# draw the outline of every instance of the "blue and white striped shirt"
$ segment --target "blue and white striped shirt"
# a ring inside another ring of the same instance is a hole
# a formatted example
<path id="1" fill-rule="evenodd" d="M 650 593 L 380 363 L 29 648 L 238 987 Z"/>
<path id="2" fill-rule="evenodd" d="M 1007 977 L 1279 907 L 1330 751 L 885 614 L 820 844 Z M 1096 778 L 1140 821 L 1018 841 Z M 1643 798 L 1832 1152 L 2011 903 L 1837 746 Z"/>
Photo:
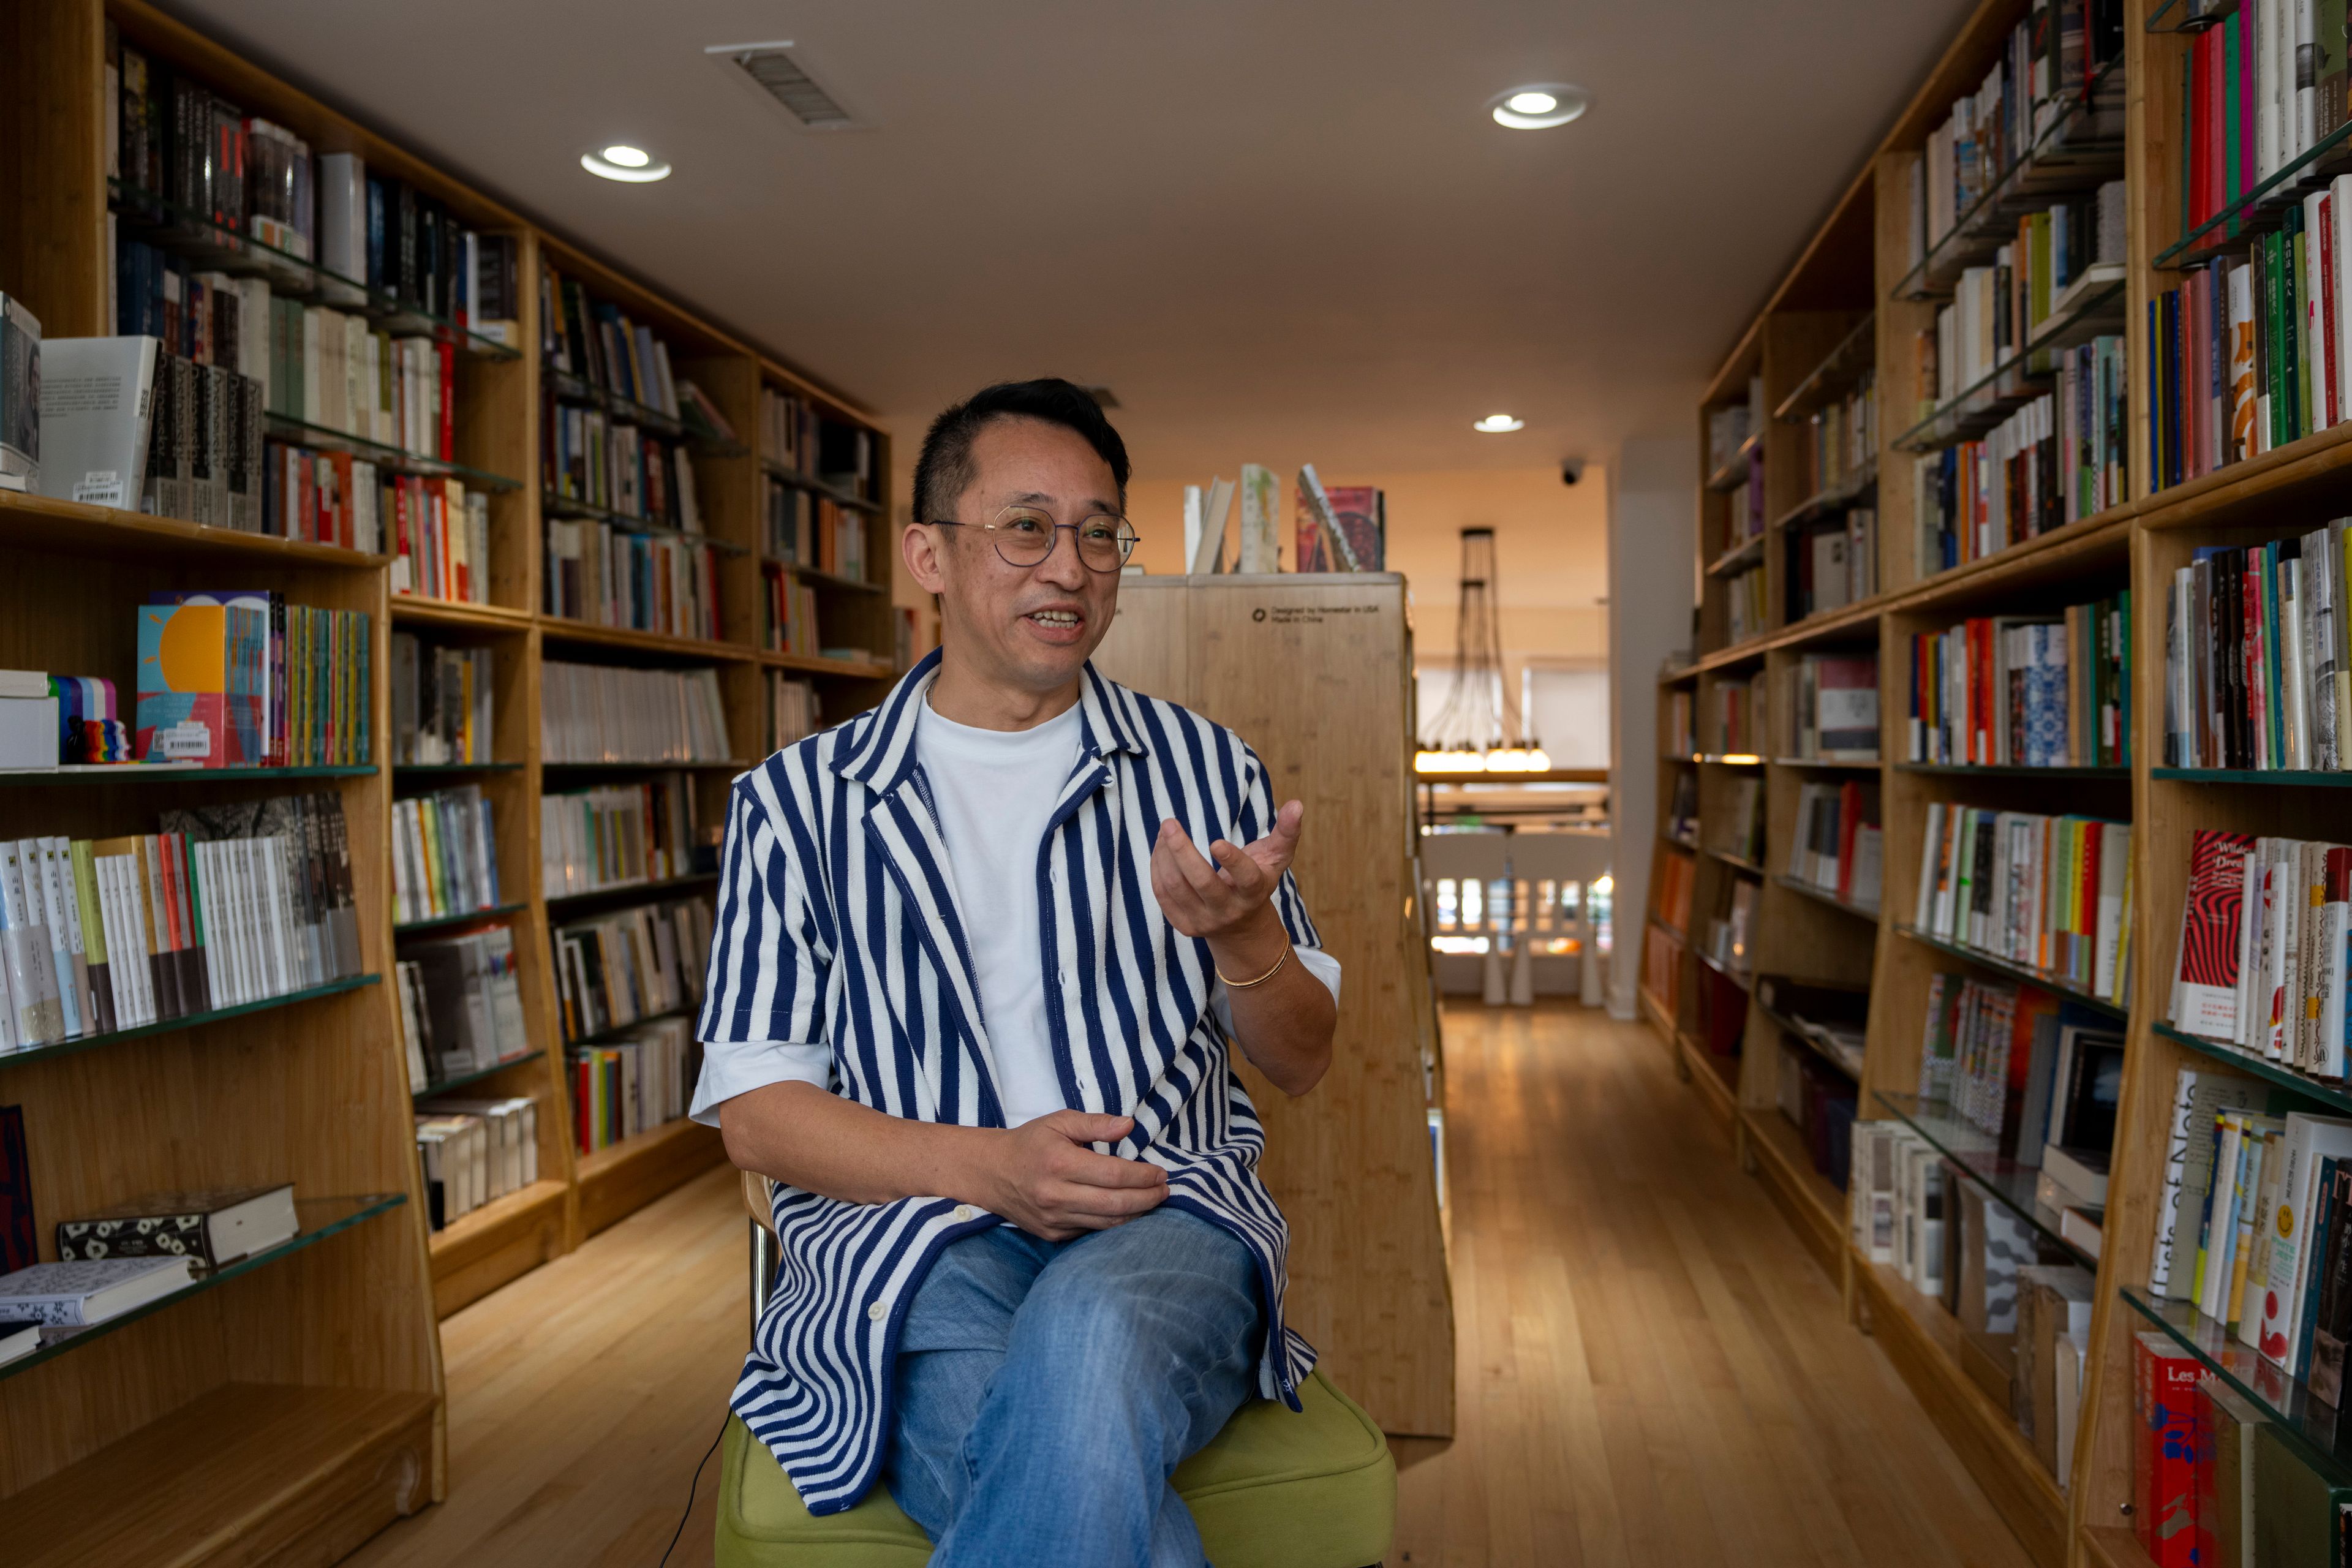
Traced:
<path id="1" fill-rule="evenodd" d="M 719 1052 L 826 1044 L 836 1093 L 892 1115 L 945 1123 L 1003 1127 L 992 1050 L 941 836 L 914 740 L 940 656 L 936 651 L 899 681 L 878 708 L 782 751 L 734 783 L 700 1038 Z M 1068 1106 L 1137 1121 L 1113 1153 L 1152 1161 L 1169 1172 L 1169 1202 L 1234 1233 L 1259 1261 L 1268 1332 L 1259 1363 L 1259 1393 L 1292 1405 L 1315 1353 L 1283 1321 L 1287 1226 L 1255 1173 L 1265 1135 L 1209 1005 L 1214 973 L 1206 944 L 1170 927 L 1150 886 L 1150 858 L 1160 821 L 1174 816 L 1198 844 L 1255 841 L 1274 817 L 1263 763 L 1236 735 L 1175 705 L 1110 683 L 1088 666 L 1081 680 L 1079 752 L 1037 853 L 1035 884 L 1054 1053 Z M 854 1205 L 777 1184 L 773 1202 L 782 1267 L 730 1404 L 791 1476 L 812 1513 L 850 1508 L 876 1480 L 887 1446 L 894 1357 L 902 1317 L 932 1260 L 950 1241 L 1003 1222 L 942 1196 Z M 1313 949 L 1317 932 L 1287 873 L 1274 900 L 1294 944 Z"/>

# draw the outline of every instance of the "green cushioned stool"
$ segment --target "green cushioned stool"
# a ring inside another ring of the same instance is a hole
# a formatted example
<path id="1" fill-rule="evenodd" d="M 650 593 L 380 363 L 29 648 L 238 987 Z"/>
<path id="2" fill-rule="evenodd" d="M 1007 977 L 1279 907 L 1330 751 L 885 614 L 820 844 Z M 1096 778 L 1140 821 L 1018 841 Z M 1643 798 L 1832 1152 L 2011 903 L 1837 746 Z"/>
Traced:
<path id="1" fill-rule="evenodd" d="M 1216 1438 L 1177 1468 L 1173 1481 L 1193 1515 L 1213 1568 L 1365 1568 L 1381 1563 L 1391 1542 L 1396 1500 L 1395 1467 L 1381 1433 L 1370 1417 L 1317 1371 L 1300 1389 L 1301 1413 L 1255 1398 L 1235 1414 Z M 722 1455 L 715 1545 L 716 1568 L 922 1568 L 930 1556 L 930 1542 L 878 1481 L 856 1507 L 824 1517 L 812 1516 L 774 1458 L 739 1418 L 728 1424 Z M 752 1176 L 744 1183 L 752 1225 L 754 1317 L 774 1276 L 774 1238 L 761 1222 L 768 1217 L 764 1181 Z"/>
<path id="2" fill-rule="evenodd" d="M 1301 1389 L 1302 1414 L 1255 1399 L 1234 1416 L 1216 1438 L 1177 1469 L 1174 1484 L 1192 1512 L 1213 1568 L 1360 1568 L 1381 1562 L 1391 1543 L 1395 1510 L 1395 1469 L 1383 1437 L 1370 1417 L 1317 1372 Z M 856 1507 L 827 1517 L 810 1516 L 779 1463 L 739 1419 L 728 1427 L 723 1450 L 715 1553 L 716 1568 L 921 1568 L 930 1556 L 930 1542 L 878 1483 Z"/>

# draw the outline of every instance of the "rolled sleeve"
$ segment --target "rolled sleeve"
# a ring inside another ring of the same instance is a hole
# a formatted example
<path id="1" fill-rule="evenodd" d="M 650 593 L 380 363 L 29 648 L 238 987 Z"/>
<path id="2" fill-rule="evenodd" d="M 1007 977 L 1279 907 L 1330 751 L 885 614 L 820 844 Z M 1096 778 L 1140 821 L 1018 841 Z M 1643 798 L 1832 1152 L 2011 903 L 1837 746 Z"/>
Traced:
<path id="1" fill-rule="evenodd" d="M 716 1126 L 719 1103 L 745 1091 L 774 1082 L 804 1081 L 830 1088 L 833 1054 L 823 1029 L 823 1004 L 832 961 L 812 913 L 794 844 L 789 835 L 779 831 L 753 773 L 739 782 L 730 798 L 717 911 L 703 1005 L 697 1030 L 705 1056 L 689 1115 L 698 1121 Z"/>
<path id="2" fill-rule="evenodd" d="M 1338 960 L 1319 948 L 1294 947 L 1296 959 L 1325 985 L 1331 994 L 1336 1007 L 1340 994 L 1341 966 Z M 1222 979 L 1213 980 L 1210 1004 L 1223 1031 L 1230 1037 L 1234 1032 L 1228 991 Z"/>

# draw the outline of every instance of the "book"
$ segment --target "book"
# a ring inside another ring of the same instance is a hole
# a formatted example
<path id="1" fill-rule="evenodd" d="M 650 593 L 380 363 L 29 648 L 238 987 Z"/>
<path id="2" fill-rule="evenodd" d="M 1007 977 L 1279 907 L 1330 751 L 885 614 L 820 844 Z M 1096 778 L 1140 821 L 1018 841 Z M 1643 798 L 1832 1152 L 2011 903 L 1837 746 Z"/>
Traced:
<path id="1" fill-rule="evenodd" d="M 186 1286 L 192 1279 L 192 1261 L 184 1256 L 44 1262 L 0 1277 L 0 1315 L 34 1318 L 46 1325 L 66 1327 L 91 1325 L 136 1309 Z"/>
<path id="2" fill-rule="evenodd" d="M 2131 606 L 2128 589 L 2102 601 L 2066 607 L 2058 616 L 1978 616 L 1942 632 L 1914 635 L 1907 668 L 1906 760 L 1916 763 L 2032 767 L 2124 766 L 2128 763 L 2128 677 Z"/>
<path id="3" fill-rule="evenodd" d="M 496 658 L 492 647 L 436 647 L 405 631 L 391 634 L 391 712 L 393 761 L 395 766 L 468 764 L 490 763 L 496 715 Z"/>
<path id="4" fill-rule="evenodd" d="M 2312 1240 L 2322 1194 L 2319 1167 L 2324 1161 L 2352 1156 L 2352 1120 L 2315 1117 L 2299 1111 L 2285 1116 L 2280 1185 L 2263 1243 L 2270 1249 L 2259 1314 L 2256 1344 L 2263 1357 L 2292 1370 L 2301 1358 L 2305 1346 L 2304 1300 L 2312 1281 Z"/>
<path id="5" fill-rule="evenodd" d="M 717 641 L 726 635 L 718 593 L 718 557 L 711 548 L 685 538 L 650 536 L 592 515 L 583 518 L 551 517 L 545 525 L 543 607 L 546 614 L 598 625 Z"/>
<path id="6" fill-rule="evenodd" d="M 36 1224 L 23 1109 L 17 1105 L 0 1106 L 0 1274 L 14 1273 L 37 1261 Z"/>
<path id="7" fill-rule="evenodd" d="M 143 336 L 52 339 L 42 346 L 40 424 L 44 455 L 40 484 L 42 493 L 79 502 L 135 509 L 145 475 L 159 342 Z"/>
<path id="8" fill-rule="evenodd" d="M 712 905 L 700 898 L 642 905 L 557 927 L 552 935 L 556 992 L 563 1037 L 568 1043 L 585 1041 L 654 1016 L 691 1007 L 700 1001 L 712 930 Z"/>
<path id="9" fill-rule="evenodd" d="M 469 784 L 394 801 L 392 816 L 395 924 L 441 920 L 497 907 L 501 901 L 493 811 L 478 785 Z"/>
<path id="10" fill-rule="evenodd" d="M 28 1317 L 0 1315 L 0 1366 L 31 1353 L 41 1347 L 43 1324 L 37 1320 Z"/>
<path id="11" fill-rule="evenodd" d="M 520 997 L 516 952 L 511 929 L 499 925 L 454 937 L 403 942 L 397 962 L 403 998 L 411 1004 L 415 1029 L 409 1032 L 404 1016 L 404 1037 L 427 1066 L 426 1086 L 525 1057 L 530 1049 Z"/>
<path id="12" fill-rule="evenodd" d="M 0 291 L 0 489 L 21 492 L 41 489 L 43 347 L 41 323 L 20 299 Z"/>
<path id="13" fill-rule="evenodd" d="M 2342 725 L 2345 672 L 2338 605 L 2344 593 L 2344 539 L 2352 521 L 2338 518 L 2298 537 L 2241 549 L 2211 546 L 2196 549 L 2191 563 L 2174 571 L 2167 603 L 2164 760 L 2171 767 L 2263 771 L 2342 771 L 2347 763 Z"/>
<path id="14" fill-rule="evenodd" d="M 2120 1006 L 2129 997 L 2129 824 L 2080 816 L 2055 816 L 1955 805 L 1930 813 L 1919 865 L 1919 911 L 1926 916 L 1925 933 L 2042 972 L 2053 980 Z"/>
<path id="15" fill-rule="evenodd" d="M 537 1102 L 520 1097 L 499 1100 L 438 1098 L 419 1103 L 415 1121 L 419 1159 L 425 1173 L 428 1226 L 438 1231 L 485 1204 L 532 1184 L 538 1178 Z"/>
<path id="16" fill-rule="evenodd" d="M 65 1261 L 140 1258 L 184 1258 L 197 1274 L 281 1244 L 299 1232 L 292 1183 L 213 1192 L 160 1194 L 58 1224 L 58 1258 Z"/>
<path id="17" fill-rule="evenodd" d="M 2211 1552 L 2200 1558 L 2204 1568 L 2221 1563 L 2232 1568 L 2254 1568 L 2257 1560 L 2256 1431 L 2269 1417 L 2219 1378 L 2209 1374 L 2199 1378 L 2197 1422 L 2200 1461 L 2197 1471 L 2195 1510 L 2200 1539 L 2211 1542 Z"/>
<path id="18" fill-rule="evenodd" d="M 2143 1331 L 2133 1335 L 2134 1389 L 2133 1527 L 2140 1545 L 2158 1568 L 2200 1568 L 2195 1503 L 2198 1491 L 2197 1384 L 2202 1373 L 2199 1362 L 2158 1331 Z"/>
<path id="19" fill-rule="evenodd" d="M 549 661 L 542 666 L 541 731 L 542 761 L 550 763 L 652 763 L 724 762 L 734 757 L 715 668 L 653 669 Z"/>
<path id="20" fill-rule="evenodd" d="M 1243 464 L 1238 489 L 1241 505 L 1238 540 L 1240 573 L 1265 574 L 1280 570 L 1276 534 L 1280 483 L 1274 471 L 1255 464 Z"/>
<path id="21" fill-rule="evenodd" d="M 566 1055 L 574 1118 L 575 1146 L 582 1154 L 591 1153 L 685 1116 L 699 1068 L 700 1046 L 692 1038 L 692 1019 L 672 1017 L 649 1021 L 634 1028 L 627 1037 L 602 1046 L 575 1047 Z"/>

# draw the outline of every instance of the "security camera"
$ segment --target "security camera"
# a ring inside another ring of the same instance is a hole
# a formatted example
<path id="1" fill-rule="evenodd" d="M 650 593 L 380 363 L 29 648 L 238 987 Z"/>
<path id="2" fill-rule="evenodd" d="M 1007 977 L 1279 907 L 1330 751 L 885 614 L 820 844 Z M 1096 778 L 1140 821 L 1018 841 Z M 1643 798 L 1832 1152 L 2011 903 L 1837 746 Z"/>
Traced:
<path id="1" fill-rule="evenodd" d="M 1580 481 L 1585 466 L 1582 459 L 1569 459 L 1564 461 L 1561 469 L 1561 479 L 1564 485 L 1573 487 Z"/>

